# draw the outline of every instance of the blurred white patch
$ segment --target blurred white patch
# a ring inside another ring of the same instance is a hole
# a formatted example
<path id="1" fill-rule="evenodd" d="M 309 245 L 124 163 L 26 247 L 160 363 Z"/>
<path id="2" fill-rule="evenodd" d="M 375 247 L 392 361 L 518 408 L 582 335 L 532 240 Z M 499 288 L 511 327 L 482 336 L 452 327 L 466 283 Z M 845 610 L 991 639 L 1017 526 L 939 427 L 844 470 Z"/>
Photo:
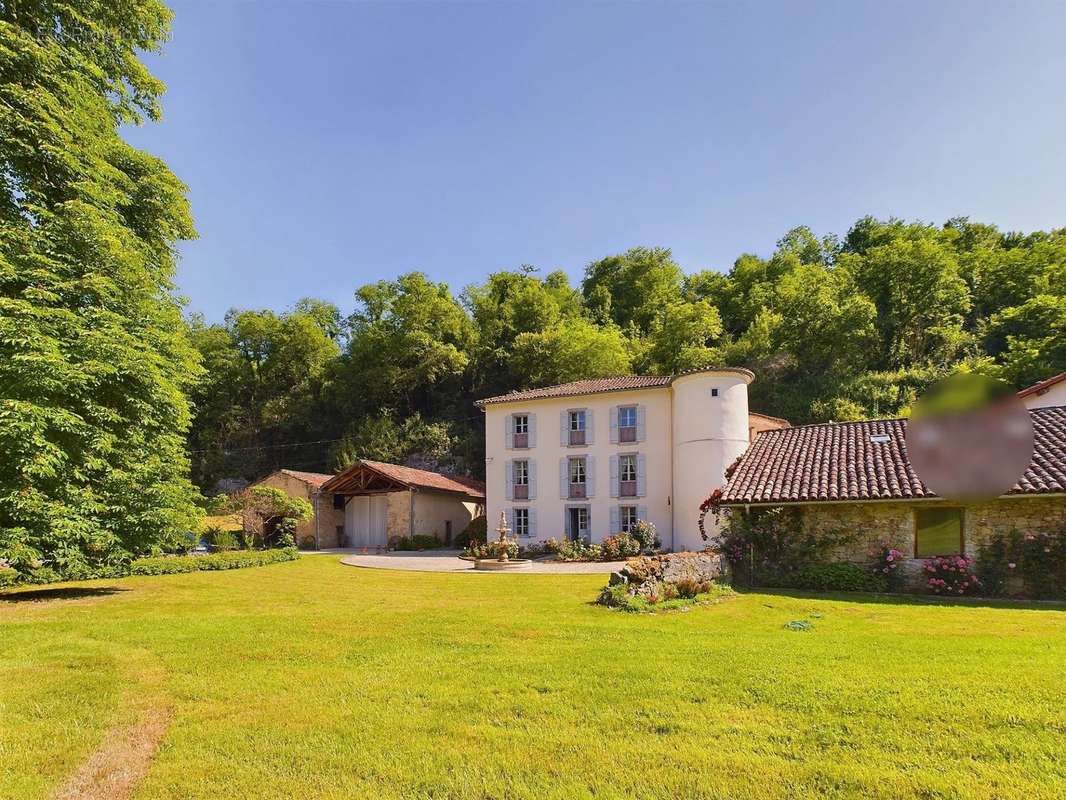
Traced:
<path id="1" fill-rule="evenodd" d="M 956 375 L 934 385 L 915 405 L 907 427 L 906 442 L 910 463 L 928 489 L 949 500 L 974 502 L 991 499 L 1005 493 L 1016 484 L 1032 460 L 1034 435 L 1031 419 L 1023 403 L 1007 384 L 979 375 Z"/>

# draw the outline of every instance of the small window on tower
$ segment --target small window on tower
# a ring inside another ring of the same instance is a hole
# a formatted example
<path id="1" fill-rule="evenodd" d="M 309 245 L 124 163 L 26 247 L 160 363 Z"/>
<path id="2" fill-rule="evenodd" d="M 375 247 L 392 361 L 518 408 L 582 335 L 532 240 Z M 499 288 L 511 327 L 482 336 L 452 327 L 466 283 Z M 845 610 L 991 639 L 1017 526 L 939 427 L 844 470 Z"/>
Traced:
<path id="1" fill-rule="evenodd" d="M 719 393 L 719 392 L 718 388 L 712 388 L 711 391 L 711 396 L 714 397 L 718 397 Z"/>

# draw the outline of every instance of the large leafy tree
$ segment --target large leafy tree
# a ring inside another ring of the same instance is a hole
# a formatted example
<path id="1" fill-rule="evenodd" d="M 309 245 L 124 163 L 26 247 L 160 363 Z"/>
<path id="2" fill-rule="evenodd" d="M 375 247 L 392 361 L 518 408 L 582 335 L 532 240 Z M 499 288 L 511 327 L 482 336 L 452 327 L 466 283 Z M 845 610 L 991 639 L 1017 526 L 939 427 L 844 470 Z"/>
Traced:
<path id="1" fill-rule="evenodd" d="M 471 367 L 472 388 L 475 392 L 486 396 L 503 392 L 519 385 L 526 385 L 527 377 L 516 366 L 514 355 L 515 342 L 521 334 L 540 334 L 558 325 L 564 320 L 580 317 L 584 310 L 580 294 L 572 289 L 564 272 L 553 272 L 542 281 L 527 268 L 516 272 L 509 271 L 490 274 L 484 284 L 468 286 L 463 293 L 463 302 L 471 315 L 475 334 Z"/>
<path id="2" fill-rule="evenodd" d="M 207 373 L 191 393 L 196 411 L 192 434 L 193 474 L 197 481 L 210 490 L 217 479 L 227 477 L 254 477 L 279 466 L 324 470 L 326 461 L 321 448 L 310 450 L 288 447 L 293 442 L 323 439 L 336 435 L 327 403 L 327 394 L 333 369 L 341 351 L 337 340 L 344 334 L 341 315 L 334 305 L 319 300 L 303 298 L 290 313 L 278 314 L 268 310 L 228 312 L 224 325 L 206 326 L 201 318 L 190 319 L 191 338 L 200 354 Z"/>
<path id="3" fill-rule="evenodd" d="M 50 568 L 72 578 L 124 559 L 130 553 L 173 542 L 194 523 L 196 514 L 183 437 L 191 419 L 184 391 L 199 375 L 196 354 L 185 335 L 179 305 L 171 293 L 176 241 L 194 236 L 183 186 L 162 161 L 130 147 L 118 134 L 119 124 L 159 118 L 162 87 L 138 59 L 139 52 L 157 50 L 167 37 L 171 12 L 157 0 L 65 0 L 5 0 L 0 3 L 0 411 L 0 557 L 24 571 Z"/>
<path id="4" fill-rule="evenodd" d="M 582 291 L 586 304 L 596 319 L 602 322 L 612 322 L 621 328 L 633 328 L 646 334 L 662 317 L 664 308 L 680 299 L 684 272 L 673 260 L 670 249 L 635 247 L 623 254 L 609 256 L 592 263 L 586 267 Z"/>

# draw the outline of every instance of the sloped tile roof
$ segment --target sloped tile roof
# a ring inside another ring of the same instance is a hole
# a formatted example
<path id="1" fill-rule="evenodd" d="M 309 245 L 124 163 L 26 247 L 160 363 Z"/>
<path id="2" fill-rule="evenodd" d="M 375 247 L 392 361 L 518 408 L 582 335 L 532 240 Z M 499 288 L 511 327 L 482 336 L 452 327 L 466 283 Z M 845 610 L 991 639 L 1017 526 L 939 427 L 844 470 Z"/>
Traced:
<path id="1" fill-rule="evenodd" d="M 389 463 L 360 459 L 357 463 L 337 476 L 339 483 L 350 473 L 362 467 L 367 468 L 409 487 L 428 489 L 463 494 L 473 499 L 485 499 L 485 486 L 483 482 L 470 477 L 433 472 Z"/>
<path id="2" fill-rule="evenodd" d="M 332 474 L 327 474 L 292 470 L 288 469 L 282 469 L 278 471 L 287 475 L 319 488 L 330 479 L 334 477 Z"/>
<path id="3" fill-rule="evenodd" d="M 699 372 L 732 372 L 744 375 L 750 380 L 755 376 L 745 368 L 723 367 L 692 370 L 678 375 L 656 376 L 621 376 L 584 380 L 521 391 L 516 391 L 476 401 L 475 405 L 484 406 L 489 404 L 586 395 L 615 391 L 634 390 L 669 386 L 678 377 Z"/>
<path id="4" fill-rule="evenodd" d="M 1066 372 L 1063 372 L 1023 389 L 1017 393 L 1019 397 L 1024 398 L 1035 394 L 1038 395 L 1044 393 L 1053 386 L 1061 382 L 1066 381 Z"/>
<path id="5" fill-rule="evenodd" d="M 937 497 L 921 481 L 909 463 L 905 444 L 906 420 L 893 419 L 808 425 L 762 432 L 740 462 L 724 489 L 722 503 L 729 505 L 830 501 L 859 501 Z M 1034 428 L 1034 457 L 1023 476 L 1007 494 L 1040 494 L 1066 492 L 1066 407 L 1051 407 L 1030 410 Z M 888 436 L 883 443 L 871 442 L 871 436 Z"/>

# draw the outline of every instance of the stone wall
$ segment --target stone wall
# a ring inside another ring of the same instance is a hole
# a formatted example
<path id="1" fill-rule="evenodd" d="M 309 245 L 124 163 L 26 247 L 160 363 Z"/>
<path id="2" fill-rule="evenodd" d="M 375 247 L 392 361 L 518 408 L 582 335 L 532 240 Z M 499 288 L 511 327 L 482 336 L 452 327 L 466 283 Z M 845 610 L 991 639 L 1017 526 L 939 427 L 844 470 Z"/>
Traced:
<path id="1" fill-rule="evenodd" d="M 661 583 L 673 583 L 683 578 L 688 578 L 699 581 L 720 581 L 725 574 L 726 567 L 724 559 L 720 555 L 709 552 L 683 552 L 671 554 L 652 556 L 642 556 L 628 559 L 626 565 L 611 575 L 609 581 L 611 585 L 626 584 L 632 594 L 646 595 L 656 591 Z"/>
<path id="2" fill-rule="evenodd" d="M 920 501 L 908 503 L 901 502 L 833 503 L 798 506 L 803 527 L 809 532 L 856 531 L 861 534 L 857 541 L 832 554 L 833 559 L 866 565 L 874 563 L 877 551 L 882 544 L 891 545 L 909 558 L 899 568 L 909 589 L 924 588 L 921 559 L 914 558 L 915 542 L 915 510 L 919 508 L 944 507 L 959 507 L 959 504 Z M 983 544 L 996 535 L 1010 532 L 1060 534 L 1066 529 L 1066 496 L 1037 497 L 1029 496 L 994 500 L 982 504 L 963 505 L 963 549 L 966 556 L 976 558 Z"/>
<path id="3" fill-rule="evenodd" d="M 255 484 L 280 489 L 291 497 L 298 497 L 310 501 L 314 512 L 312 518 L 298 523 L 294 536 L 298 545 L 309 539 L 317 539 L 320 548 L 337 547 L 337 526 L 344 526 L 344 512 L 333 508 L 331 495 L 320 495 L 314 487 L 305 481 L 279 471 L 272 474 Z"/>

